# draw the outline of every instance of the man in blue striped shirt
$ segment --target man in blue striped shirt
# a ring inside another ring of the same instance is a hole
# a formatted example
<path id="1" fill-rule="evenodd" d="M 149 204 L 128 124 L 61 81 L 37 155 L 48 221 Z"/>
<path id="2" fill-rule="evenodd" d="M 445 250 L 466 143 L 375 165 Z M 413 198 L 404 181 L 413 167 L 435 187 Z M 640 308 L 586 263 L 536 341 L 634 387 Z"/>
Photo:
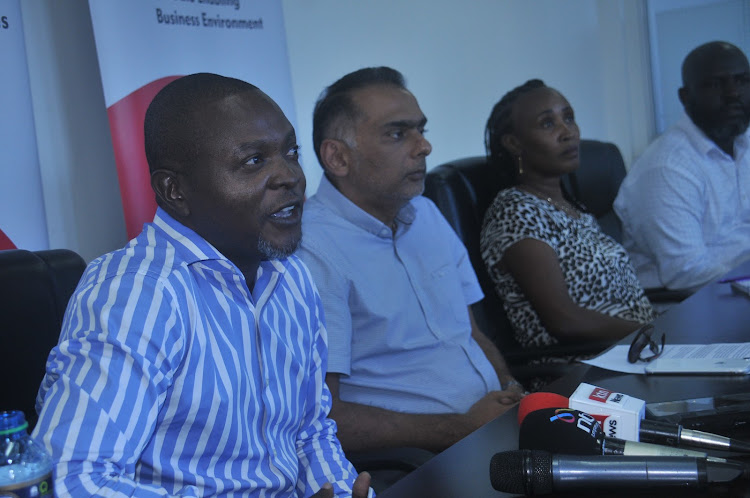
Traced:
<path id="1" fill-rule="evenodd" d="M 300 240 L 305 179 L 300 167 L 294 129 L 276 104 L 256 87 L 240 80 L 204 73 L 183 77 L 167 85 L 150 104 L 145 119 L 145 148 L 159 207 L 153 221 L 124 248 L 102 256 L 90 264 L 68 306 L 59 343 L 51 352 L 38 399 L 39 421 L 32 436 L 43 442 L 54 459 L 55 492 L 64 496 L 226 496 L 299 497 L 366 496 L 371 493 L 367 474 L 357 475 L 341 450 L 329 412 L 332 397 L 325 384 L 327 341 L 320 298 L 306 267 L 292 254 Z"/>

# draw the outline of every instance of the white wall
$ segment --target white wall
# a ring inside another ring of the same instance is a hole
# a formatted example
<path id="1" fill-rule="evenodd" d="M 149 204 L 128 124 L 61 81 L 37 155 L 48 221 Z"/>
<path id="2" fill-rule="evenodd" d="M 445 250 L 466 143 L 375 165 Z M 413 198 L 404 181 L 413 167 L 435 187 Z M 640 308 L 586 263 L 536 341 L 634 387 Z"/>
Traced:
<path id="1" fill-rule="evenodd" d="M 99 71 L 87 0 L 44 1 L 21 1 L 38 149 L 50 248 L 65 248 L 75 250 L 87 261 L 125 244 L 127 239 L 111 138 Z"/>
<path id="2" fill-rule="evenodd" d="M 483 129 L 492 106 L 506 91 L 536 76 L 562 92 L 573 105 L 584 137 L 612 141 L 619 146 L 628 165 L 653 136 L 653 126 L 645 6 L 642 0 L 474 0 L 465 3 L 452 0 L 376 0 L 364 1 L 336 0 L 283 0 L 293 87 L 297 111 L 298 137 L 302 145 L 304 166 L 308 177 L 308 191 L 315 192 L 321 173 L 312 146 L 312 113 L 315 100 L 323 88 L 345 74 L 364 66 L 388 65 L 402 71 L 428 119 L 428 137 L 434 148 L 427 167 L 460 157 L 484 154 Z"/>
<path id="3" fill-rule="evenodd" d="M 0 228 L 16 246 L 29 248 L 35 250 L 49 248 L 49 243 L 36 141 L 23 26 L 19 0 L 0 0 L 0 67 L 2 71 L 0 82 L 0 152 Z"/>
<path id="4" fill-rule="evenodd" d="M 682 85 L 681 70 L 682 62 L 690 51 L 701 44 L 717 40 L 727 41 L 737 46 L 747 54 L 750 54 L 750 0 L 648 0 L 647 7 L 649 22 L 652 60 L 652 82 L 654 90 L 655 120 L 657 133 L 661 133 L 675 123 L 685 115 L 683 107 L 678 98 L 678 90 Z"/>
<path id="5" fill-rule="evenodd" d="M 434 148 L 428 167 L 459 157 L 483 154 L 483 128 L 491 107 L 506 91 L 530 78 L 539 77 L 565 94 L 575 107 L 583 136 L 617 142 L 629 164 L 653 136 L 653 128 L 644 0 L 471 0 L 283 0 L 298 129 L 310 193 L 316 190 L 321 172 L 311 146 L 311 113 L 320 90 L 346 73 L 368 65 L 390 65 L 402 71 L 428 118 L 428 135 Z M 50 246 L 74 249 L 88 260 L 127 242 L 87 0 L 21 1 L 47 218 Z"/>

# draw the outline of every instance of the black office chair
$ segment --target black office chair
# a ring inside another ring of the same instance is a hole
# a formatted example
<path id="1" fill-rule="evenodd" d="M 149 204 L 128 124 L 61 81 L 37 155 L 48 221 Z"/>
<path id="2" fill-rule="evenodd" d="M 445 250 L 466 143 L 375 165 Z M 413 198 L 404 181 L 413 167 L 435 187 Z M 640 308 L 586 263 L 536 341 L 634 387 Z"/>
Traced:
<path id="1" fill-rule="evenodd" d="M 49 352 L 58 342 L 63 316 L 69 300 L 86 266 L 85 261 L 75 252 L 61 249 L 32 252 L 18 249 L 0 251 L 0 350 L 3 356 L 0 365 L 0 410 L 23 410 L 30 430 L 36 425 L 35 399 L 45 372 L 45 366 Z"/>
<path id="2" fill-rule="evenodd" d="M 604 233 L 610 236 L 618 242 L 622 243 L 622 225 L 614 210 L 613 205 L 621 184 L 626 174 L 626 170 L 623 158 L 617 146 L 612 143 L 589 140 L 581 140 L 580 155 L 580 164 L 577 171 L 563 177 L 563 184 L 573 196 L 581 201 L 591 214 L 595 216 L 600 227 Z M 690 296 L 694 291 L 686 289 L 669 289 L 661 287 L 643 289 L 652 303 L 664 303 L 675 304 Z"/>
<path id="3" fill-rule="evenodd" d="M 565 344 L 528 348 L 523 348 L 516 340 L 500 299 L 495 292 L 494 284 L 482 260 L 479 242 L 483 216 L 503 184 L 499 172 L 487 165 L 485 155 L 460 159 L 440 165 L 429 171 L 426 178 L 424 195 L 433 200 L 464 243 L 486 298 L 471 307 L 478 324 L 500 349 L 515 377 L 521 382 L 536 377 L 556 377 L 564 375 L 572 366 L 562 363 L 554 363 L 530 366 L 529 361 L 543 357 L 577 356 L 596 353 L 611 345 L 608 341 L 582 344 Z M 562 180 L 569 192 L 582 202 L 597 219 L 603 231 L 617 240 L 621 240 L 621 224 L 611 207 L 625 173 L 624 161 L 616 145 L 592 140 L 581 140 L 580 166 L 575 175 L 568 175 Z"/>
<path id="4" fill-rule="evenodd" d="M 576 172 L 563 176 L 563 183 L 568 191 L 576 198 L 582 202 L 590 213 L 595 217 L 602 231 L 617 241 L 622 243 L 622 232 L 621 223 L 613 208 L 613 204 L 626 173 L 623 157 L 615 144 L 593 140 L 581 140 L 580 153 L 580 164 Z"/>
<path id="5" fill-rule="evenodd" d="M 372 476 L 371 486 L 376 493 L 380 493 L 431 459 L 436 454 L 428 450 L 412 447 L 398 447 L 362 452 L 346 452 L 347 457 L 358 472 L 368 471 Z"/>

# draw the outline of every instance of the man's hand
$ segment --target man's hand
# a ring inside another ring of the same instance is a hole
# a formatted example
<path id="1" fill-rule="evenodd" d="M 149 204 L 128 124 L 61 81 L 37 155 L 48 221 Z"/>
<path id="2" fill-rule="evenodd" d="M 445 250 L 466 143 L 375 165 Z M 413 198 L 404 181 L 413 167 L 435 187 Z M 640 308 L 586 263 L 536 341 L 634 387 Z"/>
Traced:
<path id="1" fill-rule="evenodd" d="M 327 482 L 322 485 L 321 489 L 309 498 L 333 498 L 334 494 L 332 485 Z"/>
<path id="2" fill-rule="evenodd" d="M 527 393 L 523 385 L 519 383 L 514 381 L 512 382 L 503 389 L 503 392 L 510 394 L 517 395 L 518 399 L 515 401 L 520 401 Z"/>
<path id="3" fill-rule="evenodd" d="M 370 474 L 366 472 L 362 472 L 356 478 L 353 485 L 353 489 L 352 498 L 367 498 L 369 491 L 371 480 Z M 329 483 L 325 483 L 317 493 L 313 494 L 310 498 L 334 498 L 333 486 Z"/>
<path id="4" fill-rule="evenodd" d="M 352 498 L 367 498 L 371 482 L 371 478 L 370 474 L 366 472 L 361 472 L 357 477 L 353 485 L 353 491 Z"/>
<path id="5" fill-rule="evenodd" d="M 475 430 L 486 423 L 502 414 L 518 402 L 522 398 L 522 394 L 514 391 L 491 391 L 472 406 L 466 414 L 470 422 L 473 426 L 472 431 Z"/>

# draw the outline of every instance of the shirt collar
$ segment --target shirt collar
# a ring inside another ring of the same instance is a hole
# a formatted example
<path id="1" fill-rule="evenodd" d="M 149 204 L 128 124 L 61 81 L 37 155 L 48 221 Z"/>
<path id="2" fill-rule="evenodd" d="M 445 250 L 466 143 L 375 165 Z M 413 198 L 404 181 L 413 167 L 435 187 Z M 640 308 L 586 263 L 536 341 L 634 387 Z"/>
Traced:
<path id="1" fill-rule="evenodd" d="M 750 125 L 747 130 L 743 134 L 736 138 L 734 143 L 735 151 L 735 158 L 739 158 L 743 155 L 741 154 L 746 152 L 750 146 Z"/>
<path id="2" fill-rule="evenodd" d="M 358 227 L 382 238 L 393 238 L 393 229 L 362 209 L 345 196 L 323 175 L 315 197 L 324 205 L 337 215 Z M 410 200 L 396 215 L 397 234 L 409 229 L 416 216 L 416 210 Z"/>
<path id="3" fill-rule="evenodd" d="M 183 259 L 188 265 L 201 261 L 221 261 L 226 265 L 230 265 L 240 274 L 240 270 L 211 244 L 194 231 L 176 220 L 160 207 L 158 207 L 152 224 L 154 228 L 161 231 L 165 237 L 171 241 Z M 257 272 L 277 271 L 283 274 L 286 270 L 286 260 L 262 260 Z"/>
<path id="4" fill-rule="evenodd" d="M 691 120 L 687 114 L 683 114 L 682 118 L 677 122 L 676 126 L 684 132 L 693 145 L 702 155 L 707 156 L 713 152 L 715 154 L 721 154 L 722 156 L 729 157 L 723 150 L 718 147 L 714 141 L 707 137 L 703 131 Z M 744 133 L 736 138 L 734 143 L 735 153 L 735 158 L 741 157 L 742 153 L 746 150 L 750 144 L 750 127 Z"/>

